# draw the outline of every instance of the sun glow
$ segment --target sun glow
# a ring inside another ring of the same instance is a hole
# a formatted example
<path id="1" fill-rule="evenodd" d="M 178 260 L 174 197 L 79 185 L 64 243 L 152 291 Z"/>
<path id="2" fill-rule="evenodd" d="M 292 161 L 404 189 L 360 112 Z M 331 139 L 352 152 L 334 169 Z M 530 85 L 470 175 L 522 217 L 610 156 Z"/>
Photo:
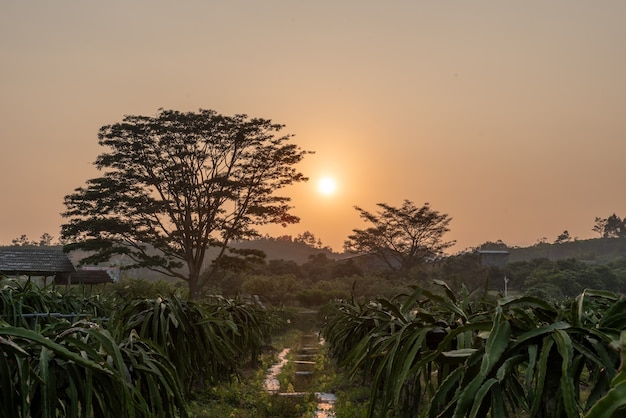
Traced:
<path id="1" fill-rule="evenodd" d="M 324 177 L 319 180 L 318 185 L 318 191 L 322 194 L 326 195 L 330 195 L 334 193 L 336 191 L 337 185 L 334 179 L 330 177 Z"/>

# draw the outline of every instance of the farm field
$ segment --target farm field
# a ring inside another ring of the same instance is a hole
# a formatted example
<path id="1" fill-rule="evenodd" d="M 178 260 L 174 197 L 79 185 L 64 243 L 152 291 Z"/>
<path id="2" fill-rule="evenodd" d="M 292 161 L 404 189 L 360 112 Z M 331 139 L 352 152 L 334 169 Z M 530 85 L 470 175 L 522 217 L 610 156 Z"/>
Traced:
<path id="1" fill-rule="evenodd" d="M 269 309 L 245 299 L 214 297 L 191 301 L 174 294 L 149 297 L 154 288 L 126 290 L 114 287 L 93 291 L 78 287 L 67 292 L 51 286 L 39 287 L 32 282 L 4 278 L 0 284 L 0 338 L 2 381 L 0 388 L 1 416 L 168 417 L 440 417 L 491 416 L 593 417 L 618 416 L 626 402 L 621 393 L 626 375 L 620 366 L 624 335 L 626 300 L 610 292 L 587 290 L 566 303 L 556 304 L 534 297 L 517 295 L 506 298 L 491 294 L 454 293 L 444 282 L 435 282 L 439 291 L 416 288 L 410 293 L 374 300 L 335 300 L 316 312 L 292 308 Z M 277 385 L 267 385 L 271 378 Z"/>

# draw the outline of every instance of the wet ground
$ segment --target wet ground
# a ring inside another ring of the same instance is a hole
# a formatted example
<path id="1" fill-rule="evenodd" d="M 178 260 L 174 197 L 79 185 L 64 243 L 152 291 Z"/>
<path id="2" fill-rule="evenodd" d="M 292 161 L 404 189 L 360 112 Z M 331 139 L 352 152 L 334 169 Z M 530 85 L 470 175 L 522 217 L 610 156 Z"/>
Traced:
<path id="1" fill-rule="evenodd" d="M 306 334 L 301 336 L 298 346 L 292 356 L 293 360 L 287 359 L 292 348 L 286 348 L 279 353 L 277 362 L 268 369 L 264 384 L 265 389 L 269 392 L 284 396 L 303 396 L 314 391 L 318 403 L 315 418 L 334 418 L 335 416 L 333 409 L 336 398 L 333 393 L 315 392 L 315 367 L 316 363 L 315 358 L 323 341 L 319 339 L 318 334 Z M 293 388 L 281 388 L 280 382 L 278 378 L 283 368 L 289 361 L 293 362 L 295 369 L 295 377 L 292 383 Z"/>

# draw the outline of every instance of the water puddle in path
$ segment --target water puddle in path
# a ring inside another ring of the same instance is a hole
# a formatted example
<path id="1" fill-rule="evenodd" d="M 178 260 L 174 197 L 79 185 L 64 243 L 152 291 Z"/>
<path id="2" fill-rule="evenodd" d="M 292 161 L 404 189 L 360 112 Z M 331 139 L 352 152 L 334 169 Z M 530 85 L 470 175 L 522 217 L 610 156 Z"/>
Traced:
<path id="1" fill-rule="evenodd" d="M 264 386 L 266 390 L 271 393 L 278 393 L 280 390 L 280 383 L 278 377 L 284 365 L 288 363 L 287 355 L 289 354 L 291 348 L 285 348 L 279 353 L 278 358 L 278 362 L 272 366 L 271 366 L 266 375 Z"/>
<path id="2" fill-rule="evenodd" d="M 334 418 L 335 416 L 333 409 L 335 403 L 337 399 L 335 395 L 331 393 L 316 393 L 316 397 L 318 402 L 315 418 Z"/>
<path id="3" fill-rule="evenodd" d="M 301 347 L 294 355 L 295 377 L 293 384 L 293 392 L 281 392 L 280 382 L 278 379 L 283 367 L 290 361 L 286 358 L 291 351 L 291 348 L 284 348 L 278 356 L 278 362 L 270 367 L 266 375 L 264 386 L 265 390 L 273 394 L 277 394 L 283 396 L 304 396 L 312 390 L 315 383 L 315 358 L 319 349 L 319 345 L 323 344 L 323 340 L 319 340 L 318 336 L 314 334 L 302 335 L 300 343 Z M 315 396 L 318 403 L 315 418 L 335 418 L 333 408 L 337 397 L 331 393 L 315 392 Z"/>

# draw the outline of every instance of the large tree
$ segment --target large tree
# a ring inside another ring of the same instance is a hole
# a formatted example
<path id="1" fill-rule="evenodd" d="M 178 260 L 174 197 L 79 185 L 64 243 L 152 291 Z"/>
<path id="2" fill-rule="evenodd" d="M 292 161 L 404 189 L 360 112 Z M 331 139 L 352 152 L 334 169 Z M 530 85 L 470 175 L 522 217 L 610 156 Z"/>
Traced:
<path id="1" fill-rule="evenodd" d="M 422 207 L 418 207 L 412 202 L 406 199 L 400 207 L 396 207 L 383 203 L 376 204 L 380 209 L 374 213 L 365 210 L 357 206 L 355 208 L 363 219 L 372 225 L 366 229 L 353 229 L 354 234 L 350 235 L 344 245 L 346 250 L 362 254 L 369 254 L 375 256 L 391 269 L 406 274 L 427 259 L 442 255 L 445 249 L 453 245 L 455 241 L 443 241 L 443 235 L 449 231 L 448 224 L 453 219 L 446 215 L 433 210 L 427 202 Z"/>
<path id="2" fill-rule="evenodd" d="M 90 251 L 91 255 L 82 262 L 93 263 L 108 261 L 112 256 L 124 254 L 129 263 L 124 268 L 144 267 L 187 281 L 192 295 L 199 295 L 221 267 L 220 261 L 228 257 L 230 241 L 256 236 L 256 226 L 271 223 L 287 224 L 298 222 L 298 218 L 290 213 L 290 198 L 278 194 L 279 190 L 294 183 L 308 180 L 294 167 L 308 153 L 290 142 L 291 135 L 279 134 L 284 127 L 265 119 L 249 118 L 245 115 L 224 116 L 212 110 L 185 112 L 160 109 L 155 116 L 125 116 L 122 122 L 103 126 L 98 133 L 99 144 L 108 150 L 97 157 L 95 165 L 103 174 L 65 197 L 66 210 L 62 215 L 70 220 L 62 228 L 62 238 L 70 241 L 65 250 L 81 249 Z M 212 247 L 218 250 L 209 267 L 209 274 L 200 274 L 206 266 L 207 250 Z"/>

